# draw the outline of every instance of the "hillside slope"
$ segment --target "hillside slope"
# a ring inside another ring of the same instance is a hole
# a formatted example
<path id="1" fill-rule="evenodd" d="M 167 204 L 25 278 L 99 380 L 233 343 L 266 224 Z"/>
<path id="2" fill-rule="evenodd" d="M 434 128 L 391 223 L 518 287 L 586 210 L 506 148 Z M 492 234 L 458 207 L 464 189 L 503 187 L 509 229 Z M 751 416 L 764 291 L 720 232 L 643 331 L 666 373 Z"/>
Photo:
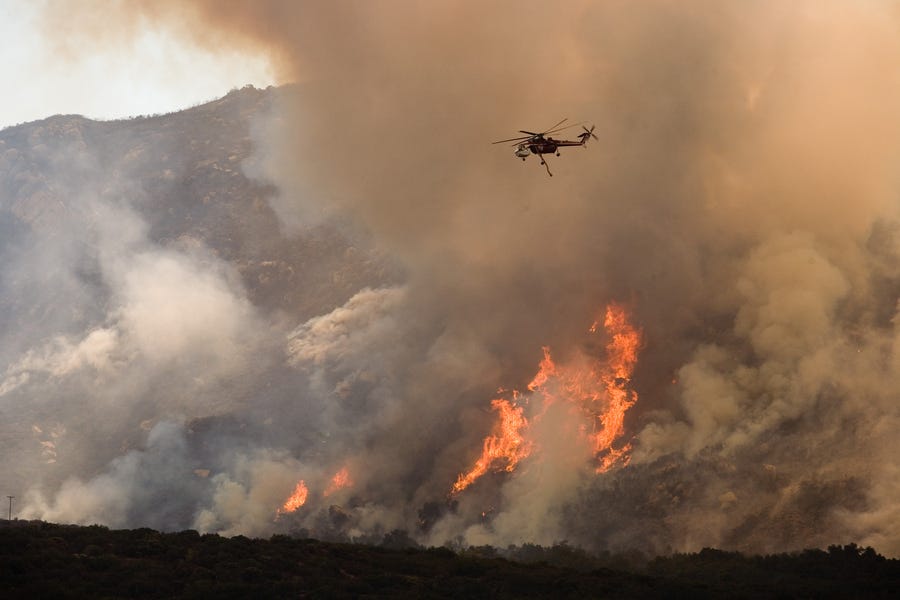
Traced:
<path id="1" fill-rule="evenodd" d="M 21 508 L 30 489 L 53 493 L 65 479 L 93 477 L 109 463 L 146 444 L 149 431 L 168 421 L 192 440 L 184 471 L 190 482 L 214 474 L 229 460 L 214 446 L 227 438 L 242 449 L 264 437 L 280 448 L 305 441 L 291 418 L 274 420 L 272 416 L 319 409 L 295 402 L 302 374 L 285 366 L 284 339 L 295 326 L 341 305 L 362 289 L 384 285 L 399 278 L 398 270 L 358 231 L 333 220 L 299 228 L 286 228 L 270 206 L 278 191 L 269 183 L 248 173 L 265 140 L 259 132 L 284 89 L 244 87 L 214 101 L 172 114 L 99 123 L 76 115 L 61 115 L 0 130 L 0 357 L 0 449 L 16 459 L 3 467 L 4 492 L 18 496 Z M 112 517 L 119 524 L 190 525 L 194 510 L 181 506 L 144 521 L 143 509 L 131 508 Z M 70 510 L 57 505 L 71 520 L 85 518 L 84 504 Z M 150 473 L 133 489 L 157 487 Z M 320 435 L 313 419 L 303 418 L 309 435 Z M 173 479 L 166 473 L 158 483 L 164 491 Z"/>

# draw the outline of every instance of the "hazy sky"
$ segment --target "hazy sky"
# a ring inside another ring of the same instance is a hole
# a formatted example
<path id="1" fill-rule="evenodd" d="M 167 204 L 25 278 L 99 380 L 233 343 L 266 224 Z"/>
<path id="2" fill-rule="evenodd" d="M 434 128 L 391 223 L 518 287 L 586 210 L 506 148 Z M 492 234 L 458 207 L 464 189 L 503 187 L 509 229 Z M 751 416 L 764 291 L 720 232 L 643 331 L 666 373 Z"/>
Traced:
<path id="1" fill-rule="evenodd" d="M 142 114 L 165 113 L 219 97 L 232 88 L 250 84 L 261 87 L 276 83 L 266 57 L 236 52 L 211 52 L 194 46 L 148 24 L 127 48 L 118 47 L 70 57 L 52 42 L 38 17 L 41 2 L 29 0 L 0 0 L 0 81 L 5 91 L 0 96 L 0 128 L 57 114 L 77 113 L 93 118 L 108 119 Z M 57 2 L 58 7 L 79 10 L 78 2 Z"/>

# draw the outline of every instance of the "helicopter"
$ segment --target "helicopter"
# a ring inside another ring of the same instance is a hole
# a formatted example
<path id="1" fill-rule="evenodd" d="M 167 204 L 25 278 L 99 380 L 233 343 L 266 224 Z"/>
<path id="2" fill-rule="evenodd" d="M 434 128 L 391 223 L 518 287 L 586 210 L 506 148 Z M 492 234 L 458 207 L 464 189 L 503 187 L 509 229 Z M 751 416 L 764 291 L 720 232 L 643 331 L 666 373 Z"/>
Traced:
<path id="1" fill-rule="evenodd" d="M 544 155 L 554 153 L 559 156 L 559 148 L 567 146 L 580 146 L 585 147 L 588 140 L 592 137 L 596 140 L 597 136 L 593 133 L 595 125 L 589 129 L 581 123 L 570 125 L 563 125 L 568 119 L 566 118 L 545 131 L 538 133 L 522 130 L 518 131 L 528 135 L 492 142 L 495 144 L 513 142 L 512 146 L 516 147 L 514 154 L 524 161 L 529 153 L 538 155 L 549 176 L 553 176 Z M 550 135 L 580 125 L 585 130 L 578 135 L 578 141 L 553 139 Z"/>

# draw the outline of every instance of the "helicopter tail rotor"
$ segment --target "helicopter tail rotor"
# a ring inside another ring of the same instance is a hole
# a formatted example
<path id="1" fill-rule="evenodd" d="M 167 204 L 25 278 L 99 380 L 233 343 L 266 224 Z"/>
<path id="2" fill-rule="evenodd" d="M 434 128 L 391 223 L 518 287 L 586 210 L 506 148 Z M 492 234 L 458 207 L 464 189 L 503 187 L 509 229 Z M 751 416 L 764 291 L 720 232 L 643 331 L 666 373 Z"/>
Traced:
<path id="1" fill-rule="evenodd" d="M 594 124 L 590 129 L 586 129 L 588 128 L 583 126 L 584 132 L 578 135 L 583 146 L 586 146 L 587 141 L 591 138 L 598 140 L 598 138 L 593 132 L 595 128 Z"/>

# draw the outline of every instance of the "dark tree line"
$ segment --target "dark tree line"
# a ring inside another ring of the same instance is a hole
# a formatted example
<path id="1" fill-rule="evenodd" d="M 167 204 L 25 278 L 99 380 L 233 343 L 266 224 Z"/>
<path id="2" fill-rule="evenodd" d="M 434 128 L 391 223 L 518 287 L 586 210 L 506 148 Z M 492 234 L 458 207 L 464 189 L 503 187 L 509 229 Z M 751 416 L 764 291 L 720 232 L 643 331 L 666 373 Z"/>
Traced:
<path id="1" fill-rule="evenodd" d="M 499 549 L 488 546 L 421 548 L 402 530 L 386 533 L 377 545 L 341 543 L 278 535 L 267 540 L 200 534 L 193 530 L 165 534 L 150 529 L 110 530 L 101 526 L 82 527 L 35 522 L 0 523 L 0 588 L 13 597 L 88 598 L 278 598 L 290 597 L 559 598 L 900 598 L 900 561 L 880 556 L 874 549 L 848 545 L 765 556 L 749 556 L 708 548 L 696 553 L 649 558 L 638 553 L 593 555 L 564 543 L 548 547 L 530 544 Z"/>

